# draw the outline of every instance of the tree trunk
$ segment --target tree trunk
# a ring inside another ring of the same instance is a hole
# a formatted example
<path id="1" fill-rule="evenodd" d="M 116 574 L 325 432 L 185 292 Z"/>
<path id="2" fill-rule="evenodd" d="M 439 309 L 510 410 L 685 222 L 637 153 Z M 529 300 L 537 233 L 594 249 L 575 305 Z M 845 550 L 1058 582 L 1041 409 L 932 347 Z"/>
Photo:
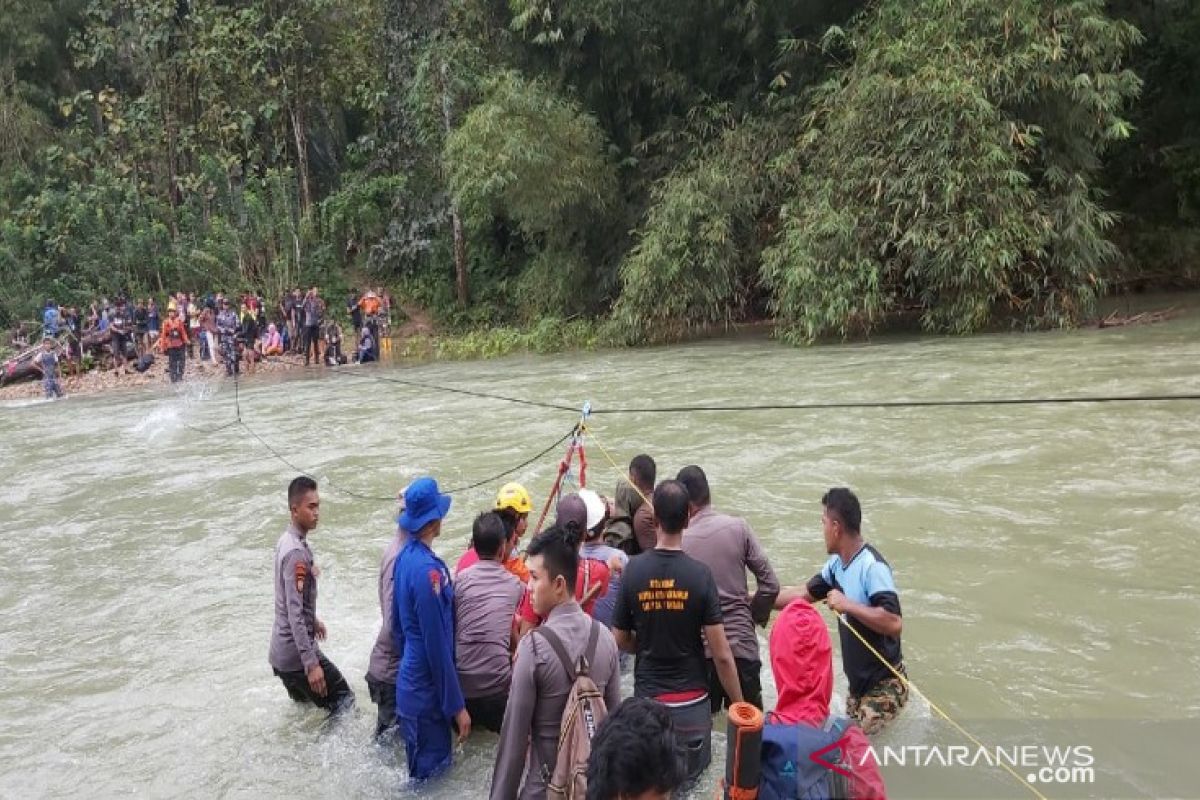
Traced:
<path id="1" fill-rule="evenodd" d="M 453 246 L 455 266 L 457 303 L 461 308 L 466 308 L 469 301 L 465 237 L 461 218 L 455 202 L 451 199 L 450 208 L 454 242 Z M 451 98 L 447 78 L 447 64 L 443 61 L 440 67 L 440 86 L 442 97 L 443 118 L 446 135 L 450 135 L 452 131 L 452 117 Z"/>
<path id="2" fill-rule="evenodd" d="M 290 111 L 297 155 L 297 165 L 299 188 L 300 210 L 302 217 L 307 217 L 311 207 L 311 192 L 309 176 L 309 163 L 307 149 L 307 137 L 303 114 L 297 102 L 292 102 Z"/>

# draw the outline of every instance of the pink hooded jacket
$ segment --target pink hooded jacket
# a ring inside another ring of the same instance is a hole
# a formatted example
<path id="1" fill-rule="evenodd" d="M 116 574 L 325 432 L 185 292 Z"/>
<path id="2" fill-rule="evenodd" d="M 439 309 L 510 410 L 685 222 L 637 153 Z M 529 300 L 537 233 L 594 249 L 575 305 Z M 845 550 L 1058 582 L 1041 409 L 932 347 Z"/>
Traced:
<path id="1" fill-rule="evenodd" d="M 817 609 L 804 600 L 795 600 L 781 612 L 772 629 L 769 643 L 771 666 L 778 692 L 778 703 L 767 719 L 776 723 L 822 725 L 829 715 L 833 684 L 832 647 L 826 626 Z M 853 777 L 849 780 L 852 800 L 886 800 L 886 791 L 878 765 L 868 752 L 869 741 L 860 728 L 852 723 L 846 730 L 848 760 L 853 767 Z"/>

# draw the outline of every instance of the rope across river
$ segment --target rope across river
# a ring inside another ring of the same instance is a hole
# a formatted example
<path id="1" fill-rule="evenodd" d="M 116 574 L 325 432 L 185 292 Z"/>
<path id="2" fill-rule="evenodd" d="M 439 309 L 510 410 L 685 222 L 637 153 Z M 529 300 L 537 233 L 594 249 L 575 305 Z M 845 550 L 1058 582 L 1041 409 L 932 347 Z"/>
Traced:
<path id="1" fill-rule="evenodd" d="M 586 403 L 579 423 L 560 438 L 532 456 L 497 474 L 452 489 L 447 493 L 457 493 L 480 487 L 535 463 L 577 433 L 588 417 L 601 415 L 674 414 L 732 412 L 818 411 L 864 409 L 913 409 L 1126 403 L 1162 403 L 1200 400 L 1200 393 L 1160 393 L 1143 395 L 1099 395 L 1022 398 L 955 398 L 939 400 L 867 400 L 783 403 L 712 405 L 687 405 L 636 407 L 592 407 L 591 403 Z M 334 374 L 420 389 L 579 415 L 582 409 L 561 403 L 513 396 L 360 371 L 351 372 L 339 370 Z M 213 435 L 235 427 L 242 427 L 279 462 L 302 474 L 310 475 L 310 471 L 293 463 L 245 422 L 240 401 L 239 374 L 233 375 L 235 418 L 227 423 L 207 428 L 185 425 L 189 430 L 205 435 Z M 383 496 L 360 493 L 340 486 L 326 478 L 325 483 L 335 490 L 353 498 L 368 501 L 390 502 L 396 499 L 394 495 Z"/>
<path id="2" fill-rule="evenodd" d="M 498 481 L 542 459 L 569 440 L 570 444 L 566 455 L 560 463 L 557 476 L 543 513 L 544 517 L 570 470 L 572 459 L 578 452 L 585 470 L 584 439 L 589 438 L 595 443 L 617 478 L 626 478 L 625 473 L 588 423 L 589 417 L 596 415 L 674 414 L 740 412 L 815 411 L 859 409 L 915 409 L 1131 403 L 1162 403 L 1200 400 L 1200 393 L 1064 396 L 1033 398 L 966 398 L 935 400 L 868 400 L 784 403 L 593 408 L 586 402 L 581 409 L 561 403 L 518 397 L 384 375 L 356 372 L 347 376 L 430 391 L 446 393 L 576 415 L 579 419 L 564 435 L 519 463 L 494 475 L 447 490 L 451 494 L 467 491 Z M 930 708 L 979 749 L 986 749 L 984 744 L 955 720 L 886 659 L 850 624 L 845 615 L 834 612 L 840 625 L 845 627 L 899 680 L 909 689 L 924 697 Z M 309 475 L 310 471 L 292 462 L 246 422 L 241 408 L 239 378 L 234 374 L 235 420 L 209 428 L 185 426 L 190 430 L 207 435 L 213 435 L 240 426 L 262 445 L 272 457 L 299 473 Z M 393 502 L 397 497 L 364 494 L 339 486 L 326 477 L 325 484 L 352 498 L 368 501 Z M 999 760 L 998 764 L 1039 800 L 1047 800 L 1046 796 L 1007 763 Z M 638 487 L 632 486 L 645 503 L 651 501 Z"/>

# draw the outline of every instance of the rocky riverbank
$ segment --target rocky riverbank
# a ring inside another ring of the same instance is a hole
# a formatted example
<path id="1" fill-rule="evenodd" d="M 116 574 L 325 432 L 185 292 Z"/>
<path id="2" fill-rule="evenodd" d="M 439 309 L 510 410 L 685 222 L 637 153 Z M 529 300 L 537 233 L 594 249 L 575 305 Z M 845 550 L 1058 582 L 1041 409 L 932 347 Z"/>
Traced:
<path id="1" fill-rule="evenodd" d="M 60 383 L 65 395 L 88 395 L 117 390 L 136 388 L 157 384 L 168 384 L 167 365 L 168 361 L 165 356 L 156 356 L 154 364 L 144 373 L 138 373 L 131 368 L 127 371 L 94 369 L 78 375 L 72 375 L 65 371 L 61 376 Z M 39 379 L 0 387 L 0 400 L 26 399 L 44 396 L 41 379 Z M 276 372 L 304 368 L 304 358 L 295 354 L 276 357 L 271 357 L 255 365 L 253 374 L 264 372 Z M 224 374 L 224 367 L 195 359 L 188 359 L 186 367 L 184 381 L 200 380 L 207 381 Z M 251 374 L 243 363 L 243 374 Z"/>

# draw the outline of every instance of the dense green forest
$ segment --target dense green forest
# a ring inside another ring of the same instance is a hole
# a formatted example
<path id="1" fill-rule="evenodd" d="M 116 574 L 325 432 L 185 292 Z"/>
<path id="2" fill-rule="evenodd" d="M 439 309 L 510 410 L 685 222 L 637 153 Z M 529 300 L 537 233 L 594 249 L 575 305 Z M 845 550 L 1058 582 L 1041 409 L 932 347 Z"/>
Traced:
<path id="1" fill-rule="evenodd" d="M 45 297 L 81 304 L 99 293 L 257 288 L 272 296 L 300 282 L 338 291 L 363 280 L 389 283 L 453 328 L 592 318 L 612 339 L 632 343 L 668 339 L 698 327 L 771 317 L 790 342 L 865 333 L 897 314 L 910 315 L 929 331 L 968 332 L 988 325 L 1055 326 L 1076 324 L 1103 292 L 1145 285 L 1184 285 L 1200 274 L 1200 4 L 1189 0 L 668 0 L 642 3 L 595 0 L 3 0 L 0 23 L 0 324 L 31 318 Z"/>

